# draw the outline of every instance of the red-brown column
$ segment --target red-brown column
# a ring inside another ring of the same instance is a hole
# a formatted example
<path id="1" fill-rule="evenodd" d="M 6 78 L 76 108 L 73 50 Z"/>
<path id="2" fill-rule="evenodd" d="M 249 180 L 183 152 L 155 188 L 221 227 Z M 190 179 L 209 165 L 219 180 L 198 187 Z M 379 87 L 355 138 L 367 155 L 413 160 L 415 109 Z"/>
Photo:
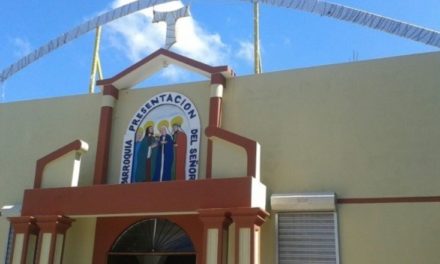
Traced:
<path id="1" fill-rule="evenodd" d="M 235 264 L 260 264 L 260 227 L 264 222 L 269 213 L 259 208 L 237 208 L 230 211 L 232 219 L 235 224 Z"/>
<path id="2" fill-rule="evenodd" d="M 11 263 L 18 263 L 22 264 L 29 263 L 33 263 L 34 261 L 36 246 L 38 235 L 38 228 L 33 217 L 25 216 L 21 217 L 12 217 L 8 218 L 11 224 L 14 231 L 12 255 Z"/>
<path id="3" fill-rule="evenodd" d="M 73 220 L 67 217 L 63 216 L 56 215 L 54 216 L 36 216 L 36 222 L 39 228 L 39 235 L 37 251 L 36 259 L 35 263 L 40 264 L 58 264 L 62 263 L 63 253 L 64 249 L 65 235 L 68 228 L 70 227 Z"/>
<path id="4" fill-rule="evenodd" d="M 206 173 L 206 177 L 207 179 L 211 179 L 212 178 L 212 174 L 213 156 L 213 140 L 208 138 L 207 153 Z"/>
<path id="5" fill-rule="evenodd" d="M 203 244 L 202 259 L 201 263 L 206 264 L 225 264 L 227 261 L 227 253 L 228 227 L 231 222 L 224 209 L 208 209 L 204 210 L 199 210 L 199 217 L 203 225 Z"/>
<path id="6" fill-rule="evenodd" d="M 211 93 L 210 98 L 209 121 L 209 126 L 207 127 L 213 128 L 217 128 L 221 127 L 222 108 L 222 104 L 223 90 L 226 83 L 224 76 L 218 73 L 211 76 Z M 210 139 L 208 139 L 207 161 L 206 172 L 206 178 L 212 178 L 212 167 L 213 141 Z"/>
<path id="7" fill-rule="evenodd" d="M 103 89 L 103 97 L 100 116 L 100 122 L 99 127 L 97 148 L 95 165 L 94 180 L 94 185 L 101 184 L 105 184 L 107 179 L 108 166 L 108 162 L 110 147 L 111 132 L 112 126 L 113 111 L 114 105 L 118 97 L 119 91 L 114 86 L 110 85 L 106 85 Z"/>

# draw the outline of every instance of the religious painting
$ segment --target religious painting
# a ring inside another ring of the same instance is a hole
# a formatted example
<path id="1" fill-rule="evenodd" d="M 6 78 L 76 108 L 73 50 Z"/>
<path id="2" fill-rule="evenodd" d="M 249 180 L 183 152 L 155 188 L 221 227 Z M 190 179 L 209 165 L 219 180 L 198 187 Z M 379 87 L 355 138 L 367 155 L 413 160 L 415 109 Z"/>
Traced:
<path id="1" fill-rule="evenodd" d="M 157 182 L 177 180 L 194 180 L 198 178 L 200 137 L 200 119 L 196 108 L 189 98 L 181 94 L 173 92 L 157 94 L 145 102 L 133 116 L 129 123 L 123 142 L 122 153 L 120 183 L 125 183 L 148 182 L 152 181 Z"/>

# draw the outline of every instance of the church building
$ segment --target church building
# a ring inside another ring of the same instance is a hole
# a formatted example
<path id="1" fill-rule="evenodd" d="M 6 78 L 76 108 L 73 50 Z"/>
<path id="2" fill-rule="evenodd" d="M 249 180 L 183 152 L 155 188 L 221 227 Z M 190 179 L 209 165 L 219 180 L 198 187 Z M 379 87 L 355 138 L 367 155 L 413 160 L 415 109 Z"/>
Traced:
<path id="1" fill-rule="evenodd" d="M 110 78 L 98 81 L 102 93 L 0 104 L 0 260 L 6 263 L 73 264 L 195 264 L 388 263 L 438 263 L 440 238 L 440 53 L 431 53 L 245 76 L 237 76 L 229 66 L 208 65 L 165 49 L 160 49 Z M 132 89 L 168 65 L 174 65 L 206 77 L 203 81 Z"/>

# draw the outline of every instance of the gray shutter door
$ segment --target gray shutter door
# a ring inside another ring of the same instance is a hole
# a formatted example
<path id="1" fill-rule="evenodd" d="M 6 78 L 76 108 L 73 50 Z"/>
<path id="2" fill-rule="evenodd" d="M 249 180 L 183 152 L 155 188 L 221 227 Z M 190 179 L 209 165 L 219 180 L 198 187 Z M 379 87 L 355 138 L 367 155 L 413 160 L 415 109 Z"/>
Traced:
<path id="1" fill-rule="evenodd" d="M 337 236 L 336 214 L 334 212 L 304 213 L 293 213 L 278 213 L 278 264 L 338 264 L 338 248 L 336 236 Z"/>

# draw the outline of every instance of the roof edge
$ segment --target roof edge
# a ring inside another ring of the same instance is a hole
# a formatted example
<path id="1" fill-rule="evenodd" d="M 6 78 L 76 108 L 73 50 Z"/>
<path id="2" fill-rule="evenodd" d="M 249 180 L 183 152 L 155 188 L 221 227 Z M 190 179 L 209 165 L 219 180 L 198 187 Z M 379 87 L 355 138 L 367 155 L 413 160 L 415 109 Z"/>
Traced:
<path id="1" fill-rule="evenodd" d="M 227 79 L 235 76 L 234 72 L 228 65 L 218 66 L 212 66 L 168 50 L 161 48 L 132 65 L 110 78 L 96 81 L 96 84 L 100 86 L 114 85 L 117 83 L 125 83 L 123 79 L 128 78 L 133 75 L 137 75 L 140 80 L 126 81 L 130 84 L 134 85 L 146 79 L 151 75 L 169 64 L 177 65 L 185 68 L 190 71 L 200 73 L 208 77 L 214 74 L 221 74 Z M 147 73 L 140 72 L 142 67 L 147 67 L 149 63 L 153 67 L 152 72 L 145 72 Z M 115 85 L 116 89 L 130 88 L 128 87 L 117 87 L 120 85 Z M 158 65 L 158 63 L 162 63 L 162 65 Z M 161 57 L 164 60 L 160 60 Z"/>

